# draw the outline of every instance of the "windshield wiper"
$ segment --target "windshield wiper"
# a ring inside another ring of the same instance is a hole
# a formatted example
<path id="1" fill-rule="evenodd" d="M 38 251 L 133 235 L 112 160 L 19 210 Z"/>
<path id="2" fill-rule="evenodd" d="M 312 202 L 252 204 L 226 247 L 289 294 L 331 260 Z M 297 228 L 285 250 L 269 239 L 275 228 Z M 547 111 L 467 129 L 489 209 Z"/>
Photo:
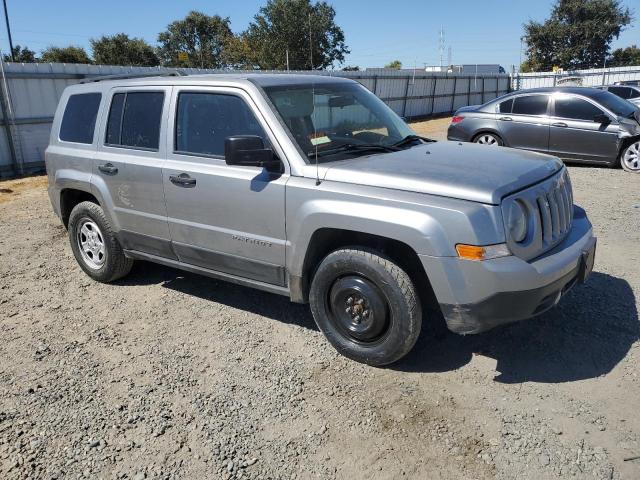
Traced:
<path id="1" fill-rule="evenodd" d="M 315 150 L 308 152 L 307 155 L 315 158 L 345 152 L 374 151 L 391 152 L 396 152 L 400 150 L 394 146 L 387 146 L 379 144 L 345 144 L 333 148 L 321 150 L 316 152 Z"/>
<path id="2" fill-rule="evenodd" d="M 419 140 L 429 143 L 437 141 L 426 137 L 425 137 L 417 135 L 408 135 L 399 141 L 391 145 L 396 148 L 401 147 L 409 144 L 412 142 Z"/>

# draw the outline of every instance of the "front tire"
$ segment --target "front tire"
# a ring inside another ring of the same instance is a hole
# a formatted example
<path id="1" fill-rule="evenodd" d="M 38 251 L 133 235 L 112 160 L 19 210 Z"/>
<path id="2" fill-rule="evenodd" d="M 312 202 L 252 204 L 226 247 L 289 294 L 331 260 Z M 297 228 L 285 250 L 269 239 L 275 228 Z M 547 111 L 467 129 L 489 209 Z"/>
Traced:
<path id="1" fill-rule="evenodd" d="M 637 140 L 625 148 L 622 152 L 620 156 L 620 164 L 625 171 L 632 173 L 640 173 L 640 140 Z"/>
<path id="2" fill-rule="evenodd" d="M 391 260 L 371 251 L 351 248 L 334 251 L 321 262 L 313 278 L 309 296 L 311 309 L 317 325 L 338 352 L 356 361 L 374 366 L 388 365 L 399 360 L 413 348 L 419 336 L 422 320 L 421 307 L 415 287 L 408 274 Z"/>
<path id="3" fill-rule="evenodd" d="M 132 268 L 133 260 L 126 257 L 101 207 L 93 202 L 86 201 L 80 203 L 74 207 L 69 217 L 68 232 L 72 250 L 77 261 L 86 274 L 96 281 L 107 283 L 126 276 Z"/>
<path id="4" fill-rule="evenodd" d="M 494 134 L 490 133 L 481 133 L 474 138 L 473 143 L 490 146 L 502 146 L 503 142 L 501 138 Z"/>

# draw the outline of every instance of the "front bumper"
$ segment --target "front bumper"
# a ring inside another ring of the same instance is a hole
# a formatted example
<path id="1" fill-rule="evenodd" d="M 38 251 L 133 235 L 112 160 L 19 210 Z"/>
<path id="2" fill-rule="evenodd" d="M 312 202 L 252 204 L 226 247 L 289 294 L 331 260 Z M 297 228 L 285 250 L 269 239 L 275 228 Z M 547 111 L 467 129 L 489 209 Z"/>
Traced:
<path id="1" fill-rule="evenodd" d="M 528 261 L 512 256 L 477 262 L 451 257 L 438 257 L 420 256 L 421 260 L 428 275 L 449 329 L 456 333 L 471 334 L 483 332 L 499 325 L 533 317 L 555 306 L 564 294 L 577 283 L 582 283 L 592 268 L 596 241 L 589 221 L 583 209 L 575 207 L 573 227 L 567 236 L 560 244 L 536 259 Z"/>

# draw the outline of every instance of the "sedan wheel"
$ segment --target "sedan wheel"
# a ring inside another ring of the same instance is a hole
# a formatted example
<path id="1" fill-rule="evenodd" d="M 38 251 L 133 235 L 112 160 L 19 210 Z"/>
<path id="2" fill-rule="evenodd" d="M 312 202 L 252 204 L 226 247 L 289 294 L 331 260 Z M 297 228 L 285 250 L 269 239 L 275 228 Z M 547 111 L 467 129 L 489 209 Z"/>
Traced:
<path id="1" fill-rule="evenodd" d="M 475 138 L 474 143 L 491 146 L 498 146 L 502 145 L 500 140 L 497 136 L 490 134 L 482 134 Z"/>
<path id="2" fill-rule="evenodd" d="M 620 161 L 622 168 L 626 171 L 634 173 L 640 173 L 640 141 L 636 141 L 627 147 L 623 152 L 621 156 Z"/>

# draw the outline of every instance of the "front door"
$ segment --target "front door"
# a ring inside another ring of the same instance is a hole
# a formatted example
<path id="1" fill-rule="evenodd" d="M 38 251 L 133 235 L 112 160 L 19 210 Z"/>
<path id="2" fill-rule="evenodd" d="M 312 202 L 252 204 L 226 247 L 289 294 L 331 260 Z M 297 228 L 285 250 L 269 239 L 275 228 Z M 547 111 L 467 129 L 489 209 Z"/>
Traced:
<path id="1" fill-rule="evenodd" d="M 543 94 L 520 95 L 514 98 L 509 112 L 500 105 L 500 111 L 497 115 L 499 129 L 507 146 L 517 148 L 546 152 L 548 148 L 549 134 L 549 118 L 547 114 L 549 96 Z"/>
<path id="2" fill-rule="evenodd" d="M 285 162 L 285 174 L 272 174 L 260 167 L 228 166 L 224 159 L 224 144 L 227 137 L 235 135 L 260 135 L 268 146 L 275 146 L 275 142 L 256 106 L 245 92 L 236 88 L 179 87 L 174 89 L 169 120 L 173 135 L 169 135 L 167 141 L 167 161 L 162 171 L 169 226 L 173 248 L 181 262 L 240 277 L 280 286 L 285 285 L 285 185 L 288 178 L 288 168 Z M 275 148 L 281 159 L 285 157 Z"/>
<path id="3" fill-rule="evenodd" d="M 597 116 L 607 116 L 603 110 L 594 104 L 583 98 L 565 94 L 554 96 L 554 102 L 553 115 L 550 127 L 550 135 L 549 152 L 561 158 L 603 162 L 610 162 L 616 159 L 618 146 L 617 142 L 618 125 L 611 119 L 607 122 L 595 121 Z"/>

